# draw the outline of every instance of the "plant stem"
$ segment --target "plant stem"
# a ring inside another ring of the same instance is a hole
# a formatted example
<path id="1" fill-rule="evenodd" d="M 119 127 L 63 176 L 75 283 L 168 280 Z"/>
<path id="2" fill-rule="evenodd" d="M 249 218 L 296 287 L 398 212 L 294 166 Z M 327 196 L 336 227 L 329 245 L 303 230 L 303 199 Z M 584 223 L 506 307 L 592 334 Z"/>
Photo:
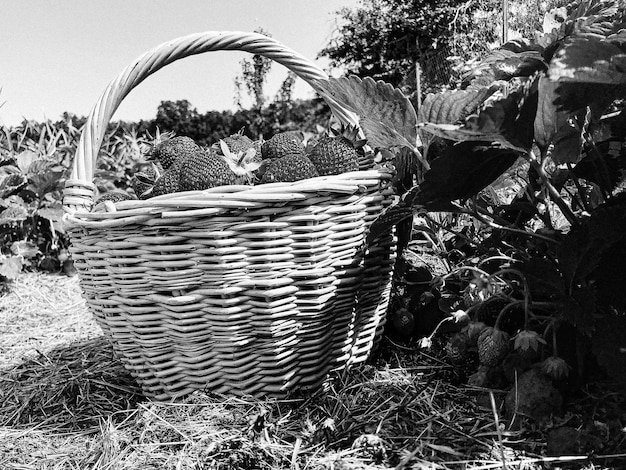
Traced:
<path id="1" fill-rule="evenodd" d="M 530 164 L 540 177 L 552 200 L 559 208 L 564 216 L 572 226 L 580 225 L 578 219 L 567 204 L 562 198 L 559 193 L 550 181 L 548 176 L 544 168 L 532 151 L 528 151 L 528 160 Z"/>
<path id="2" fill-rule="evenodd" d="M 462 213 L 466 213 L 472 215 L 482 223 L 494 229 L 506 231 L 518 234 L 527 236 L 533 238 L 537 238 L 555 244 L 560 244 L 557 240 L 541 234 L 511 227 L 501 225 L 496 223 L 492 221 L 487 220 L 483 215 L 490 217 L 493 216 L 479 207 L 474 206 L 474 211 L 462 211 Z"/>
<path id="3" fill-rule="evenodd" d="M 571 163 L 567 162 L 567 166 L 570 177 L 573 181 L 577 189 L 578 193 L 581 203 L 585 210 L 590 213 L 591 209 L 583 193 L 583 189 L 578 179 L 575 175 Z"/>
<path id="4" fill-rule="evenodd" d="M 438 228 L 458 236 L 464 240 L 469 244 L 477 247 L 479 244 L 474 241 L 466 235 L 460 232 L 457 232 L 451 228 L 434 220 L 428 213 L 423 216 L 430 221 L 434 225 Z"/>
<path id="5" fill-rule="evenodd" d="M 493 276 L 499 276 L 503 274 L 513 274 L 517 276 L 522 282 L 523 288 L 524 302 L 523 300 L 524 305 L 525 323 L 524 328 L 528 330 L 528 326 L 530 317 L 530 304 L 531 300 L 530 295 L 530 290 L 526 279 L 522 272 L 516 269 L 509 268 L 505 268 L 498 271 L 493 274 Z M 506 306 L 504 310 L 502 311 L 506 310 Z M 498 321 L 496 319 L 496 324 Z"/>

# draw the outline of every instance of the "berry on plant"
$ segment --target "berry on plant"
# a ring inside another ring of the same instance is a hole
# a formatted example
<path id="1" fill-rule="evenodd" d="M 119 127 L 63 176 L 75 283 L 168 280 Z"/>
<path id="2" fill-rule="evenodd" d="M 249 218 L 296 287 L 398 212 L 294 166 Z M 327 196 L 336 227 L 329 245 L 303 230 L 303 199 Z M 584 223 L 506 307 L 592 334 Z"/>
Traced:
<path id="1" fill-rule="evenodd" d="M 445 349 L 446 354 L 453 364 L 458 364 L 462 362 L 467 355 L 468 351 L 471 347 L 470 341 L 466 331 L 462 331 L 455 334 L 450 338 L 446 344 Z"/>
<path id="2" fill-rule="evenodd" d="M 400 336 L 404 337 L 408 337 L 412 335 L 415 326 L 414 317 L 412 313 L 408 309 L 404 308 L 400 308 L 393 314 L 392 319 L 392 324 L 395 332 Z"/>
<path id="3" fill-rule="evenodd" d="M 473 321 L 469 323 L 466 327 L 466 329 L 470 343 L 475 347 L 477 346 L 478 338 L 482 332 L 487 327 L 486 323 Z"/>
<path id="4" fill-rule="evenodd" d="M 510 349 L 510 338 L 508 333 L 492 327 L 486 327 L 480 334 L 477 342 L 479 358 L 480 363 L 484 365 L 491 366 L 499 365 L 508 353 Z"/>

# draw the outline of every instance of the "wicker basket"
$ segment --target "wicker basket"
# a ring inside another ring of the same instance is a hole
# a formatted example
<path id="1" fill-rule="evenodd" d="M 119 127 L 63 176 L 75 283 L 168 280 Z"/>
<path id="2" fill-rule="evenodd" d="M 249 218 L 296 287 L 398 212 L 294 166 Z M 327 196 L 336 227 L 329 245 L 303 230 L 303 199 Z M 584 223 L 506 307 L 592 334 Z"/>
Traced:
<path id="1" fill-rule="evenodd" d="M 317 389 L 331 372 L 365 360 L 383 330 L 396 247 L 390 234 L 365 251 L 364 242 L 369 225 L 391 201 L 390 176 L 385 170 L 367 169 L 335 176 L 319 177 L 292 183 L 218 187 L 210 190 L 169 194 L 145 200 L 107 202 L 104 210 L 90 211 L 94 203 L 93 169 L 108 122 L 124 97 L 147 76 L 179 58 L 210 51 L 235 50 L 259 54 L 280 63 L 314 86 L 313 79 L 328 79 L 324 73 L 306 59 L 272 39 L 258 34 L 235 32 L 206 32 L 181 38 L 150 50 L 125 69 L 105 90 L 88 117 L 75 158 L 72 178 L 67 181 L 64 196 L 66 223 L 72 242 L 71 250 L 87 304 L 127 369 L 134 375 L 146 395 L 156 400 L 166 400 L 201 389 L 228 394 L 281 397 L 295 390 Z M 352 115 L 325 97 L 335 115 L 344 122 L 355 122 Z"/>

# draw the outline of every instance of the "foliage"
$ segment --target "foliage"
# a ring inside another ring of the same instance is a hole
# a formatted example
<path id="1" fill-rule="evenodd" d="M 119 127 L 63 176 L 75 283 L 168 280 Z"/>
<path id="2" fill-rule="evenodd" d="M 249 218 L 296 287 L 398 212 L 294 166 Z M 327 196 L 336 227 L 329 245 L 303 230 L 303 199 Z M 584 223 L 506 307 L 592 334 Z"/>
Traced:
<path id="1" fill-rule="evenodd" d="M 328 57 L 333 67 L 345 67 L 347 73 L 382 80 L 399 87 L 408 95 L 416 89 L 415 62 L 420 63 L 427 86 L 449 85 L 448 79 L 452 76 L 452 63 L 446 59 L 449 55 L 465 59 L 479 55 L 487 51 L 490 44 L 496 41 L 498 34 L 492 17 L 499 3 L 492 0 L 470 1 L 448 0 L 444 1 L 422 0 L 401 1 L 397 0 L 362 0 L 362 5 L 355 9 L 344 8 L 338 12 L 341 21 L 336 34 L 321 52 L 320 56 Z"/>
<path id="2" fill-rule="evenodd" d="M 21 126 L 11 131 L 3 127 L 0 144 L 0 227 L 0 280 L 14 280 L 25 266 L 50 271 L 64 269 L 67 273 L 73 269 L 68 251 L 69 241 L 65 233 L 62 222 L 63 209 L 60 202 L 63 185 L 73 153 L 73 128 L 71 122 L 66 122 L 66 129 L 56 128 L 50 123 L 39 125 L 32 122 L 24 122 Z"/>
<path id="3" fill-rule="evenodd" d="M 362 116 L 374 109 L 384 109 L 401 102 L 393 114 L 375 113 L 376 126 L 363 125 L 367 137 L 383 128 L 387 135 L 402 135 L 383 144 L 410 148 L 420 159 L 424 178 L 402 195 L 399 203 L 386 211 L 372 228 L 371 239 L 388 230 L 389 226 L 417 213 L 424 216 L 443 211 L 467 217 L 479 222 L 479 229 L 457 233 L 457 239 L 464 239 L 471 257 L 462 257 L 458 265 L 434 280 L 432 296 L 450 297 L 445 310 L 459 306 L 472 314 L 486 299 L 486 294 L 474 304 L 461 303 L 462 296 L 481 284 L 496 289 L 503 301 L 492 320 L 499 328 L 505 320 L 513 320 L 513 334 L 531 330 L 548 340 L 543 353 L 564 358 L 580 380 L 581 353 L 592 343 L 596 359 L 617 379 L 626 384 L 623 363 L 624 338 L 610 334 L 604 325 L 610 323 L 613 331 L 624 329 L 626 298 L 620 285 L 625 258 L 626 200 L 624 196 L 626 160 L 624 126 L 626 87 L 624 35 L 625 9 L 612 1 L 586 0 L 571 6 L 569 15 L 559 28 L 530 40 L 513 40 L 470 66 L 462 78 L 462 89 L 428 96 L 415 124 L 408 102 L 365 80 L 345 79 L 332 80 L 324 91 Z M 524 183 L 514 195 L 496 189 L 513 167 L 524 168 Z M 367 96 L 353 101 L 351 96 Z"/>
<path id="4" fill-rule="evenodd" d="M 242 72 L 240 76 L 235 77 L 236 97 L 236 104 L 239 109 L 244 109 L 242 102 L 242 89 L 253 99 L 252 109 L 259 110 L 263 107 L 267 99 L 264 90 L 265 84 L 267 80 L 267 76 L 271 69 L 272 64 L 272 60 L 259 54 L 254 54 L 251 60 L 243 59 L 240 63 L 242 68 Z M 258 28 L 253 32 L 270 37 L 272 35 L 260 28 Z"/>

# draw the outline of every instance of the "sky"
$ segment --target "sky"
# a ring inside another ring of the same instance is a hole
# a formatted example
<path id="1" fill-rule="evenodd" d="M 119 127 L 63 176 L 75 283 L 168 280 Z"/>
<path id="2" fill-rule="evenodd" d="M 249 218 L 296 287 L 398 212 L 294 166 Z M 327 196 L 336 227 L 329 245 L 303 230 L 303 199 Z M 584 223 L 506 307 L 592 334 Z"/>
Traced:
<path id="1" fill-rule="evenodd" d="M 340 17 L 335 12 L 342 7 L 356 7 L 360 0 L 18 0 L 3 0 L 0 17 L 0 123 L 11 127 L 26 119 L 40 120 L 59 120 L 64 110 L 85 117 L 110 81 L 141 54 L 164 42 L 193 33 L 205 31 L 253 31 L 260 27 L 278 40 L 326 69 L 329 61 L 316 57 L 330 39 Z M 202 113 L 211 110 L 234 109 L 234 78 L 241 73 L 240 61 L 250 54 L 222 51 L 186 58 L 167 66 L 148 78 L 127 96 L 112 119 L 134 121 L 154 118 L 160 101 L 186 99 Z M 286 68 L 274 63 L 267 85 L 267 94 L 271 98 L 287 75 Z M 308 86 L 299 79 L 295 89 L 296 97 L 306 98 L 313 95 Z"/>

